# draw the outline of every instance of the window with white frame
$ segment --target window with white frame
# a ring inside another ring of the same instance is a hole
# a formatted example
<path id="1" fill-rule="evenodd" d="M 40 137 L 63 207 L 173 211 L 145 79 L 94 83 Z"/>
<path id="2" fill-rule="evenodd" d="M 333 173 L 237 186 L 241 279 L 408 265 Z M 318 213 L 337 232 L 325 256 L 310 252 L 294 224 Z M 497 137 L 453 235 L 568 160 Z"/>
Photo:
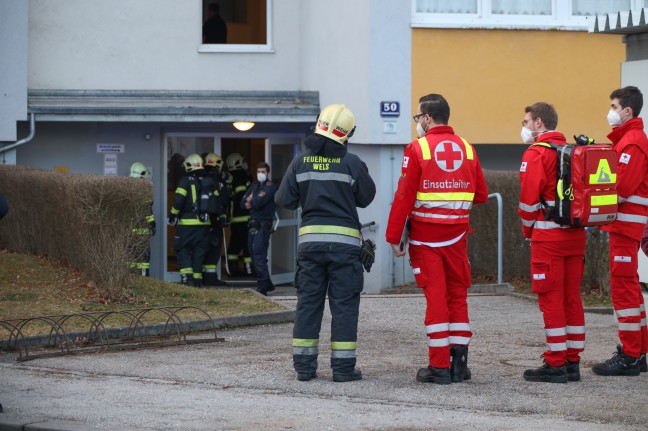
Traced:
<path id="1" fill-rule="evenodd" d="M 271 37 L 271 22 L 272 0 L 202 0 L 202 37 L 199 52 L 272 52 Z"/>
<path id="2" fill-rule="evenodd" d="M 620 11 L 638 10 L 644 7 L 648 0 L 488 0 L 412 0 L 412 27 L 449 28 L 493 28 L 516 29 L 536 29 L 587 30 L 587 21 L 588 17 L 613 13 Z"/>

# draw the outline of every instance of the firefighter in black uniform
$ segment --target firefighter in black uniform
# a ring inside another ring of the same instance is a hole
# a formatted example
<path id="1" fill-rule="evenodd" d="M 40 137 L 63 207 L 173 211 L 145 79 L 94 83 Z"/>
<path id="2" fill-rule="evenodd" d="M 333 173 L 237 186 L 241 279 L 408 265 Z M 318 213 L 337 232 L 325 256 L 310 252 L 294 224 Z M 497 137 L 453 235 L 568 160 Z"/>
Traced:
<path id="1" fill-rule="evenodd" d="M 212 179 L 205 176 L 201 157 L 196 154 L 190 154 L 183 163 L 187 175 L 180 179 L 175 193 L 174 202 L 169 215 L 169 224 L 175 227 L 174 248 L 180 268 L 181 283 L 185 285 L 192 285 L 196 287 L 202 287 L 202 267 L 205 256 L 209 248 L 210 209 L 210 200 L 213 195 L 214 185 Z"/>
<path id="2" fill-rule="evenodd" d="M 226 286 L 228 284 L 218 278 L 217 268 L 221 255 L 221 246 L 223 239 L 223 228 L 229 224 L 227 214 L 230 203 L 232 175 L 222 170 L 224 163 L 220 155 L 212 153 L 209 153 L 204 156 L 206 176 L 210 177 L 213 181 L 215 186 L 214 194 L 217 196 L 218 204 L 218 208 L 217 213 L 210 217 L 211 225 L 209 231 L 209 248 L 203 263 L 203 286 L 209 287 L 218 286 Z"/>
<path id="3" fill-rule="evenodd" d="M 152 207 L 154 201 L 150 200 L 150 214 L 145 216 L 143 222 L 146 225 L 140 225 L 133 228 L 133 233 L 137 238 L 135 246 L 133 250 L 133 256 L 136 260 L 128 263 L 131 269 L 137 269 L 140 273 L 140 275 L 148 277 L 150 274 L 150 258 L 151 254 L 150 243 L 150 239 L 156 232 L 156 224 Z M 140 162 L 136 162 L 131 165 L 129 176 L 132 178 L 150 179 L 150 171 Z"/>
<path id="4" fill-rule="evenodd" d="M 275 198 L 279 206 L 293 210 L 301 205 L 302 211 L 297 260 L 298 266 L 295 278 L 298 300 L 293 335 L 293 361 L 298 380 L 307 381 L 316 376 L 320 327 L 327 293 L 332 314 L 331 333 L 331 366 L 335 383 L 362 379 L 361 371 L 355 368 L 358 318 L 360 299 L 363 284 L 361 227 L 356 207 L 364 208 L 372 202 L 377 190 L 365 164 L 355 155 L 347 152 L 346 143 L 355 130 L 354 115 L 345 105 L 335 104 L 327 107 L 319 114 L 314 134 L 305 139 L 306 150 L 293 160 L 287 170 Z"/>
<path id="5" fill-rule="evenodd" d="M 250 217 L 248 237 L 248 248 L 251 254 L 253 265 L 257 278 L 257 287 L 256 291 L 264 295 L 276 289 L 270 279 L 267 256 L 275 209 L 274 197 L 277 189 L 269 178 L 270 166 L 265 162 L 259 162 L 257 166 L 257 180 L 247 191 L 241 201 L 241 206 L 250 211 Z"/>
<path id="6" fill-rule="evenodd" d="M 228 246 L 227 255 L 229 274 L 233 276 L 247 274 L 252 275 L 251 259 L 248 248 L 248 223 L 250 219 L 249 210 L 241 207 L 239 204 L 242 198 L 251 184 L 251 179 L 247 171 L 248 167 L 243 158 L 239 153 L 233 153 L 228 156 L 226 160 L 229 171 L 233 178 L 232 183 L 233 194 L 230 212 L 230 242 Z M 239 269 L 239 256 L 241 252 L 245 267 L 243 273 Z"/>

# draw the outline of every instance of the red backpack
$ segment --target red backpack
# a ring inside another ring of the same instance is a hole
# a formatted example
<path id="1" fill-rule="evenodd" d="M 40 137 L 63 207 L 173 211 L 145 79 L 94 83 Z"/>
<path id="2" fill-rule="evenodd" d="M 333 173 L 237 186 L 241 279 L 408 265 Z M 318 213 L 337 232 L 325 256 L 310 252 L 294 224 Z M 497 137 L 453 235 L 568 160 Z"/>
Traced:
<path id="1" fill-rule="evenodd" d="M 616 152 L 610 145 L 596 144 L 586 136 L 581 135 L 576 138 L 576 144 L 558 145 L 551 143 L 540 143 L 534 144 L 557 150 L 557 163 L 556 167 L 557 177 L 555 206 L 550 206 L 541 196 L 541 202 L 546 211 L 546 219 L 551 218 L 555 222 L 563 226 L 579 227 L 596 226 L 613 223 L 616 219 L 618 198 L 616 188 L 617 160 Z"/>

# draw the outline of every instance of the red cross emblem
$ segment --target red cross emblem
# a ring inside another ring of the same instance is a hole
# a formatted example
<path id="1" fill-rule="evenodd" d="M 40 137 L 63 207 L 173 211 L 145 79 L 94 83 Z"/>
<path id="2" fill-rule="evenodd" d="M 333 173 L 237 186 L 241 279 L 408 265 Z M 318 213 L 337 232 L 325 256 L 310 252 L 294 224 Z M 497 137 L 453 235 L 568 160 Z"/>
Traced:
<path id="1" fill-rule="evenodd" d="M 435 147 L 434 156 L 438 166 L 443 170 L 447 172 L 452 172 L 460 168 L 463 162 L 464 156 L 460 146 L 456 143 L 452 141 L 442 141 Z"/>

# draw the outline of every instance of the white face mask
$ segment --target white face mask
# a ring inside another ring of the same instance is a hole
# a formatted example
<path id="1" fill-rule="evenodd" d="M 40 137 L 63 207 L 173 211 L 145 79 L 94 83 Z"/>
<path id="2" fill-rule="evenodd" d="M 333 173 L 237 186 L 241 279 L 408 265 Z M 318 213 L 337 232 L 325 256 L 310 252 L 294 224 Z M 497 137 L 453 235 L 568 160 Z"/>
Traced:
<path id="1" fill-rule="evenodd" d="M 418 136 L 421 137 L 425 136 L 426 132 L 426 131 L 423 127 L 420 122 L 418 123 L 417 124 L 417 128 L 416 126 Z"/>
<path id="2" fill-rule="evenodd" d="M 265 173 L 257 173 L 257 180 L 261 183 L 266 181 L 267 177 Z"/>
<path id="3" fill-rule="evenodd" d="M 619 113 L 612 109 L 611 108 L 607 115 L 607 118 L 609 125 L 614 127 L 616 126 L 620 126 L 623 124 L 623 120 L 620 115 Z"/>
<path id="4" fill-rule="evenodd" d="M 521 138 L 524 143 L 529 145 L 535 143 L 535 140 L 531 131 L 525 126 L 523 126 L 521 132 Z"/>

